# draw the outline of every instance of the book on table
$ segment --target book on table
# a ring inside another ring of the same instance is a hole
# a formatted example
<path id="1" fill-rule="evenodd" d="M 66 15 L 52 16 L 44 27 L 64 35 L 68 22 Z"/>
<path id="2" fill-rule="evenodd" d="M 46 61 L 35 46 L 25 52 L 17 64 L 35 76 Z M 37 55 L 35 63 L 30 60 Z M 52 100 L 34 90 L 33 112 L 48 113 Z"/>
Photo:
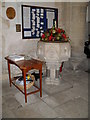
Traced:
<path id="1" fill-rule="evenodd" d="M 10 59 L 14 61 L 24 60 L 24 56 L 18 55 L 10 55 L 9 58 Z"/>

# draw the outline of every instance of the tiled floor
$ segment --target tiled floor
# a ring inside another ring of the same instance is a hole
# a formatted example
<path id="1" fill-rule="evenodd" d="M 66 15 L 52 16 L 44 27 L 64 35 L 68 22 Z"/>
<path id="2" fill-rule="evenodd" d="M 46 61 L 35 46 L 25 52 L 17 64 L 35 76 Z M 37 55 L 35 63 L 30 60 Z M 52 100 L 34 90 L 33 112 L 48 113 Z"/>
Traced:
<path id="1" fill-rule="evenodd" d="M 3 75 L 3 83 L 2 102 L 2 114 L 3 118 L 87 118 L 88 116 L 88 73 L 83 71 L 78 70 L 78 71 L 67 70 L 63 70 L 62 74 L 61 75 L 61 84 L 57 86 L 47 85 L 45 83 L 43 77 L 43 94 L 42 98 L 39 97 L 39 93 L 38 93 L 28 96 L 28 102 L 26 105 L 24 102 L 24 95 L 15 88 L 14 86 L 10 87 L 9 86 L 8 77 L 7 75 Z"/>

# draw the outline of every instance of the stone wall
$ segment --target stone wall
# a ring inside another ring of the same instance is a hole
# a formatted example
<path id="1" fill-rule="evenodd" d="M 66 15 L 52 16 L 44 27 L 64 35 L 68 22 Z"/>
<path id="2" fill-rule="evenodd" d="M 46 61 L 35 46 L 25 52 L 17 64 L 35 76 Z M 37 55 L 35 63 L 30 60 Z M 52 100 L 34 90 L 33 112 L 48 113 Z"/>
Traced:
<path id="1" fill-rule="evenodd" d="M 17 2 L 18 3 L 11 2 L 7 2 L 2 4 L 2 16 L 0 16 L 0 21 L 2 18 L 2 45 L 0 49 L 0 53 L 2 50 L 2 64 L 3 72 L 6 72 L 7 68 L 7 65 L 5 60 L 4 57 L 8 55 L 16 53 L 16 54 L 20 54 L 22 53 L 27 55 L 31 55 L 35 56 L 37 48 L 37 43 L 39 39 L 22 39 L 22 33 L 20 32 L 16 32 L 16 24 L 21 24 L 21 4 L 25 4 L 43 6 L 50 7 L 54 7 L 58 8 L 58 17 L 59 27 L 62 27 L 66 31 L 69 36 L 71 40 L 72 53 L 70 61 L 66 63 L 67 65 L 65 66 L 72 66 L 77 64 L 78 65 L 82 66 L 82 62 L 84 67 L 87 63 L 85 62 L 87 61 L 86 56 L 84 53 L 84 42 L 86 38 L 85 39 L 86 33 L 86 15 L 87 3 L 73 3 L 65 2 L 47 3 L 49 2 L 43 3 L 44 2 L 40 3 L 41 2 L 37 3 L 38 2 L 33 3 Z M 16 16 L 13 20 L 9 20 L 6 15 L 6 10 L 8 6 L 12 6 L 15 8 L 16 12 Z"/>
<path id="2" fill-rule="evenodd" d="M 1 16 L 2 12 L 1 5 L 1 1 L 0 4 L 0 119 L 2 119 L 2 38 L 1 40 L 2 36 L 2 21 Z"/>
<path id="3" fill-rule="evenodd" d="M 7 68 L 7 64 L 5 59 L 4 58 L 5 56 L 13 54 L 22 54 L 34 56 L 36 55 L 37 45 L 37 43 L 39 39 L 22 39 L 22 32 L 16 32 L 16 24 L 21 24 L 22 26 L 21 21 L 22 23 L 21 16 L 21 6 L 22 4 L 31 5 L 43 6 L 46 7 L 44 6 L 51 7 L 55 7 L 54 1 L 53 3 L 51 3 L 45 2 L 47 3 L 41 2 L 37 3 L 36 1 L 35 3 L 31 2 L 32 3 L 26 2 L 27 3 L 23 2 L 3 2 L 2 5 L 2 16 L 0 16 L 0 19 L 2 19 L 2 48 L 1 46 L 2 50 L 2 69 L 4 73 L 6 72 Z M 6 9 L 9 7 L 11 6 L 12 8 L 13 6 L 16 12 L 16 15 L 14 19 L 11 20 L 7 18 L 6 13 Z"/>
<path id="4" fill-rule="evenodd" d="M 89 1 L 88 8 L 88 20 L 86 21 L 90 22 L 90 3 Z M 90 34 L 90 23 L 87 25 L 89 25 L 88 28 L 88 34 Z"/>
<path id="5" fill-rule="evenodd" d="M 59 11 L 59 27 L 63 27 L 69 36 L 71 40 L 71 47 L 72 49 L 71 58 L 68 64 L 67 65 L 69 64 L 69 66 L 75 67 L 80 65 L 81 67 L 83 62 L 83 68 L 86 64 L 87 67 L 86 56 L 84 53 L 84 43 L 86 40 L 85 41 L 86 37 L 86 15 L 87 7 L 87 3 L 80 2 L 76 3 L 75 1 L 75 3 L 69 2 L 61 3 L 56 2 L 55 5 L 58 7 Z"/>
<path id="6" fill-rule="evenodd" d="M 2 19 L 1 18 L 2 12 L 1 5 L 1 1 L 0 3 L 0 75 L 2 75 Z"/>

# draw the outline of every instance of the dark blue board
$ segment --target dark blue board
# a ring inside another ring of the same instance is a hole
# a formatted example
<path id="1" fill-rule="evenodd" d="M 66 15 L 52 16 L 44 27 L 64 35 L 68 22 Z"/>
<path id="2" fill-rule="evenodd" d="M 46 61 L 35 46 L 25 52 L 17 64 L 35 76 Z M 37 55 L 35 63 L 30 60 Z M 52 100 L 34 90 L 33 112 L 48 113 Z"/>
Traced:
<path id="1" fill-rule="evenodd" d="M 35 6 L 22 5 L 22 38 L 25 39 L 36 38 L 40 38 L 44 31 L 45 31 L 49 28 L 48 25 L 49 17 L 48 19 L 47 14 L 48 12 L 52 13 L 53 11 L 54 17 L 52 20 L 54 26 L 54 21 L 56 21 L 57 22 L 57 26 L 58 28 L 58 9 L 54 8 L 43 7 Z M 30 21 L 29 19 L 30 24 L 30 28 L 28 27 L 29 28 L 24 27 L 24 21 L 25 23 L 24 18 L 25 16 L 27 20 L 28 18 L 26 17 L 28 16 L 23 14 L 25 10 L 25 8 L 28 8 L 26 7 L 30 8 Z M 28 33 L 28 34 L 25 33 L 29 32 Z M 30 31 L 30 35 L 29 33 Z"/>

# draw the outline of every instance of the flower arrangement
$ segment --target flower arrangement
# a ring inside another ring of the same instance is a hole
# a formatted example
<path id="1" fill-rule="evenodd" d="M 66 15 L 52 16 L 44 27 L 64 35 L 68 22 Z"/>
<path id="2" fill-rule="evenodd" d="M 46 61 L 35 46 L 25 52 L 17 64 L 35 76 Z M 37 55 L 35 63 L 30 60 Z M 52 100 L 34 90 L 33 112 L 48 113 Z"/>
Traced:
<path id="1" fill-rule="evenodd" d="M 57 28 L 53 26 L 52 28 L 45 31 L 42 35 L 40 39 L 42 41 L 48 41 L 46 42 L 50 41 L 48 42 L 53 41 L 60 41 L 58 42 L 62 41 L 60 42 L 66 42 L 70 41 L 69 37 L 68 36 L 65 31 L 66 30 L 60 29 L 62 28 Z"/>

